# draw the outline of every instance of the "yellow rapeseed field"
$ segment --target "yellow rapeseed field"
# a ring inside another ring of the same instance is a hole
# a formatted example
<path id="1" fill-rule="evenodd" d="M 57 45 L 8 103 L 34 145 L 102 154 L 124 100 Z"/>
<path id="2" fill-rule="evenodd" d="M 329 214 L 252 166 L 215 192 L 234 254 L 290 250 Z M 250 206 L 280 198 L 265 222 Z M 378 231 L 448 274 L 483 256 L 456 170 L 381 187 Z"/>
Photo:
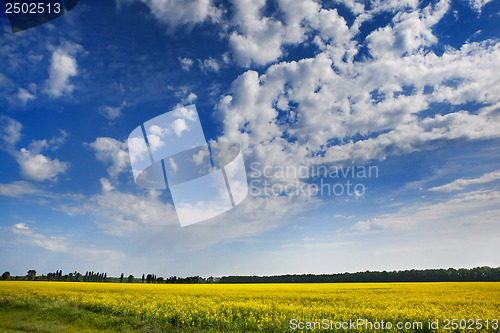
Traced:
<path id="1" fill-rule="evenodd" d="M 140 319 L 162 323 L 168 322 L 178 327 L 193 327 L 232 332 L 278 332 L 338 330 L 347 332 L 373 331 L 378 328 L 390 328 L 401 332 L 428 331 L 429 325 L 441 332 L 499 332 L 500 306 L 500 283 L 375 283 L 353 284 L 242 284 L 236 285 L 218 284 L 192 285 L 45 282 L 25 282 L 1 281 L 0 286 L 0 298 L 16 297 L 38 300 L 58 300 L 97 311 L 135 317 Z"/>

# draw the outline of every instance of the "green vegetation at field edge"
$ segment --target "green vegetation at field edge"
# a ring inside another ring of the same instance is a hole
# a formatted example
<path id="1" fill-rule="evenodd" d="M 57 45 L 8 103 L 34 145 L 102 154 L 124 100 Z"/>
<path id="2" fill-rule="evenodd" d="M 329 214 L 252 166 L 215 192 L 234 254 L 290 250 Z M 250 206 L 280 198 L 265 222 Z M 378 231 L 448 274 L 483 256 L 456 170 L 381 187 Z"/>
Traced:
<path id="1" fill-rule="evenodd" d="M 200 333 L 209 331 L 190 329 L 183 329 L 170 326 L 166 327 L 157 323 L 145 322 L 132 317 L 119 317 L 108 314 L 94 312 L 90 310 L 73 306 L 65 302 L 57 301 L 38 301 L 15 298 L 0 299 L 0 333 L 15 332 L 40 332 L 44 333 L 67 332 L 76 332 L 80 333 L 87 332 L 152 332 Z"/>

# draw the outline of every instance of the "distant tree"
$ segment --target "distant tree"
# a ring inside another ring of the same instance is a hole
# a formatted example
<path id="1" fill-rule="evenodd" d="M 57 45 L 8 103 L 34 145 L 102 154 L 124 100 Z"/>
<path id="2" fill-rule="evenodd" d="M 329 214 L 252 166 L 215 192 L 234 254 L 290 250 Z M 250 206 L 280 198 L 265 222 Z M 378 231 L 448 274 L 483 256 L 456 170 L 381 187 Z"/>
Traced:
<path id="1" fill-rule="evenodd" d="M 2 280 L 9 280 L 10 278 L 10 272 L 7 271 L 3 273 L 2 276 Z"/>
<path id="2" fill-rule="evenodd" d="M 120 278 L 120 283 L 123 283 L 124 275 L 122 272 Z"/>
<path id="3" fill-rule="evenodd" d="M 148 274 L 146 278 L 147 282 L 148 283 L 152 283 L 153 279 L 153 275 L 152 274 Z"/>
<path id="4" fill-rule="evenodd" d="M 142 282 L 143 284 L 145 280 L 145 276 L 143 273 L 142 278 Z"/>
<path id="5" fill-rule="evenodd" d="M 133 283 L 134 281 L 134 276 L 133 275 L 129 275 L 128 278 L 128 283 Z"/>
<path id="6" fill-rule="evenodd" d="M 103 282 L 107 282 L 107 273 L 104 273 L 103 276 Z"/>
<path id="7" fill-rule="evenodd" d="M 30 281 L 34 281 L 36 277 L 36 270 L 29 270 L 27 273 L 27 279 Z"/>

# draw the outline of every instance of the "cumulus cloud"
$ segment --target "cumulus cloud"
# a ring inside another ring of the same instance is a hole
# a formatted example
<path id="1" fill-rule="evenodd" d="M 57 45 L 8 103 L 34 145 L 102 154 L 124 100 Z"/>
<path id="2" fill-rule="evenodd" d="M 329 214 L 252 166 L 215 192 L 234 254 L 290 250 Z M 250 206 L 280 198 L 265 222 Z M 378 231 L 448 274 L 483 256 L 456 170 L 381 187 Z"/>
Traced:
<path id="1" fill-rule="evenodd" d="M 449 9 L 449 0 L 442 0 L 434 6 L 430 5 L 418 11 L 406 12 L 398 12 L 392 20 L 392 26 L 387 26 L 379 29 L 371 33 L 366 39 L 372 55 L 378 57 L 386 57 L 394 54 L 398 56 L 412 54 L 424 48 L 434 44 L 439 40 L 433 34 L 431 29 L 443 16 Z"/>
<path id="2" fill-rule="evenodd" d="M 59 130 L 59 135 L 55 136 L 50 139 L 35 140 L 31 142 L 28 146 L 28 149 L 37 154 L 41 152 L 43 150 L 48 149 L 52 151 L 54 151 L 60 148 L 66 141 L 68 136 L 67 132 L 63 130 Z"/>
<path id="3" fill-rule="evenodd" d="M 199 61 L 200 67 L 203 71 L 209 72 L 211 71 L 216 72 L 220 70 L 221 66 L 217 60 L 211 57 L 202 61 L 201 60 Z"/>
<path id="4" fill-rule="evenodd" d="M 160 191 L 151 190 L 144 194 L 139 194 L 125 193 L 117 191 L 104 191 L 103 193 L 92 198 L 93 204 L 89 205 L 94 209 L 95 213 L 102 216 L 105 220 L 100 225 L 107 233 L 119 236 L 129 235 L 130 229 L 137 230 L 141 228 L 141 226 L 145 228 L 157 226 L 177 226 L 178 222 L 174 207 L 170 204 L 162 200 Z"/>
<path id="5" fill-rule="evenodd" d="M 6 143 L 10 145 L 14 145 L 20 140 L 21 136 L 22 124 L 15 120 L 7 116 L 1 115 L 0 118 L 0 139 Z"/>
<path id="6" fill-rule="evenodd" d="M 185 119 L 181 118 L 178 118 L 173 122 L 172 127 L 177 136 L 181 136 L 182 132 L 187 130 L 188 128 Z"/>
<path id="7" fill-rule="evenodd" d="M 51 158 L 26 148 L 21 148 L 18 154 L 16 154 L 16 159 L 20 166 L 21 173 L 25 178 L 37 181 L 54 180 L 60 174 L 65 172 L 69 166 L 69 163 L 60 161 L 56 158 L 52 159 Z"/>
<path id="8" fill-rule="evenodd" d="M 46 92 L 53 97 L 59 97 L 63 95 L 70 95 L 74 88 L 74 85 L 70 83 L 70 79 L 78 74 L 78 69 L 76 60 L 72 54 L 76 52 L 72 51 L 79 48 L 78 47 L 73 46 L 69 48 L 65 47 L 58 48 L 52 52 L 51 63 L 49 69 L 49 77 L 46 83 Z"/>
<path id="9" fill-rule="evenodd" d="M 32 141 L 28 147 L 19 149 L 15 147 L 16 143 L 20 140 L 21 136 L 22 124 L 6 116 L 0 116 L 0 139 L 7 143 L 3 147 L 7 152 L 15 158 L 20 167 L 21 174 L 24 178 L 38 181 L 55 180 L 59 174 L 64 173 L 70 165 L 68 162 L 61 161 L 56 158 L 51 158 L 42 154 L 42 151 L 47 150 L 53 151 L 58 149 L 61 145 L 65 143 L 67 135 L 66 131 L 60 131 L 60 135 L 49 139 L 36 140 Z M 22 192 L 21 187 L 26 188 L 31 194 L 34 189 L 28 190 L 26 183 L 12 183 L 10 186 L 13 193 Z"/>
<path id="10" fill-rule="evenodd" d="M 35 95 L 32 94 L 27 90 L 23 88 L 19 88 L 16 97 L 24 104 L 25 104 L 29 101 L 35 99 Z"/>
<path id="11" fill-rule="evenodd" d="M 30 228 L 28 227 L 23 223 L 18 223 L 14 225 L 14 228 L 18 229 L 27 230 Z"/>
<path id="12" fill-rule="evenodd" d="M 266 0 L 257 1 L 237 0 L 232 3 L 236 10 L 232 23 L 234 27 L 229 36 L 229 41 L 235 59 L 240 65 L 248 67 L 253 64 L 264 65 L 274 62 L 283 56 L 285 47 L 289 45 L 297 45 L 305 42 L 313 35 L 317 36 L 319 42 L 343 47 L 350 43 L 349 39 L 352 35 L 344 19 L 338 13 L 336 9 L 323 9 L 318 2 L 310 0 L 302 1 L 283 0 L 277 1 L 278 9 L 282 16 L 281 20 L 271 16 L 263 16 Z"/>
<path id="13" fill-rule="evenodd" d="M 469 3 L 472 8 L 480 14 L 481 14 L 482 10 L 483 7 L 487 4 L 491 2 L 491 0 L 469 0 Z"/>
<path id="14" fill-rule="evenodd" d="M 235 58 L 240 65 L 249 67 L 252 63 L 259 65 L 264 65 L 274 61 L 281 57 L 283 53 L 282 46 L 286 38 L 285 28 L 282 22 L 271 17 L 266 17 L 262 15 L 266 0 L 253 1 L 243 0 L 237 0 L 233 2 L 236 13 L 232 23 L 239 28 L 232 32 L 229 37 L 229 42 Z M 299 32 L 298 36 L 293 36 L 297 39 L 303 39 Z"/>
<path id="15" fill-rule="evenodd" d="M 160 22 L 169 26 L 171 30 L 180 25 L 201 23 L 206 21 L 219 22 L 232 50 L 233 57 L 239 65 L 246 67 L 254 65 L 263 66 L 278 61 L 286 52 L 287 46 L 294 46 L 314 41 L 320 48 L 326 44 L 331 49 L 341 50 L 356 53 L 358 44 L 354 39 L 363 23 L 371 20 L 382 13 L 390 13 L 395 14 L 390 24 L 370 33 L 365 42 L 373 55 L 378 57 L 390 54 L 403 55 L 417 52 L 436 43 L 438 38 L 432 33 L 432 27 L 448 12 L 451 2 L 447 0 L 441 0 L 421 7 L 421 2 L 416 0 L 394 1 L 371 1 L 369 8 L 361 1 L 335 0 L 350 9 L 355 19 L 350 28 L 343 17 L 339 15 L 337 9 L 323 8 L 322 2 L 315 0 L 294 1 L 290 0 L 276 0 L 274 11 L 269 11 L 266 0 L 251 1 L 247 0 L 232 0 L 230 6 L 231 10 L 224 9 L 222 5 L 218 8 L 209 0 L 193 0 L 186 2 L 174 0 L 117 0 L 117 5 L 139 1 L 146 4 L 155 18 Z M 479 13 L 490 0 L 469 0 L 469 5 Z M 184 70 L 189 70 L 193 63 L 192 59 L 180 57 L 179 60 Z M 209 59 L 202 61 L 202 67 L 216 71 L 216 64 Z"/>
<path id="16" fill-rule="evenodd" d="M 121 116 L 123 108 L 127 106 L 127 102 L 124 100 L 120 105 L 116 106 L 103 106 L 99 108 L 99 110 L 104 117 L 111 121 L 116 119 Z"/>
<path id="17" fill-rule="evenodd" d="M 191 92 L 186 96 L 188 97 L 183 98 L 182 102 L 184 103 L 182 104 L 192 104 L 197 99 L 197 95 L 192 92 Z"/>
<path id="18" fill-rule="evenodd" d="M 194 62 L 195 61 L 189 58 L 185 58 L 179 57 L 179 61 L 181 65 L 181 68 L 185 71 L 189 71 Z"/>
<path id="19" fill-rule="evenodd" d="M 160 22 L 168 26 L 171 31 L 175 30 L 179 26 L 185 25 L 198 24 L 207 21 L 211 21 L 216 22 L 219 18 L 221 14 L 220 10 L 213 4 L 211 0 L 190 0 L 186 1 L 180 0 L 117 0 L 117 5 L 128 4 L 139 1 L 145 4 L 149 9 L 152 15 Z"/>
<path id="20" fill-rule="evenodd" d="M 449 50 L 440 57 L 431 52 L 379 58 L 363 62 L 336 62 L 337 53 L 327 49 L 313 58 L 292 62 L 284 62 L 271 66 L 261 75 L 254 71 L 248 71 L 241 75 L 233 82 L 230 94 L 222 98 L 218 107 L 224 127 L 224 135 L 219 139 L 238 143 L 250 156 L 266 165 L 341 163 L 348 161 L 366 162 L 374 160 L 382 160 L 389 156 L 439 147 L 444 142 L 456 139 L 478 140 L 495 138 L 500 135 L 499 101 L 500 97 L 499 79 L 491 68 L 500 69 L 497 59 L 500 55 L 500 44 L 490 41 L 465 44 L 458 50 Z M 474 112 L 464 110 L 427 116 L 419 116 L 422 112 L 429 109 L 433 103 L 445 103 L 459 105 L 468 102 L 476 102 L 490 105 Z"/>
<path id="21" fill-rule="evenodd" d="M 344 19 L 339 16 L 336 9 L 323 9 L 318 1 L 310 0 L 301 1 L 285 0 L 276 1 L 277 9 L 276 13 L 265 13 L 266 1 L 233 0 L 230 5 L 231 10 L 216 7 L 210 0 L 194 0 L 188 1 L 172 0 L 117 0 L 117 5 L 128 4 L 140 1 L 148 7 L 155 18 L 160 22 L 167 25 L 172 32 L 179 25 L 194 24 L 208 21 L 220 23 L 228 39 L 235 60 L 242 66 L 264 65 L 277 61 L 284 53 L 284 48 L 289 45 L 297 45 L 308 40 L 311 34 L 315 33 L 326 42 L 337 43 L 341 44 L 350 40 L 351 33 Z M 201 61 L 200 65 L 204 70 L 217 71 L 220 67 L 220 63 L 212 58 Z M 179 60 L 184 70 L 189 70 L 193 63 L 192 59 L 180 57 Z M 358 15 L 362 9 L 363 5 L 359 3 L 352 4 L 346 1 L 346 5 Z M 277 18 L 278 11 L 283 18 Z"/>
<path id="22" fill-rule="evenodd" d="M 105 178 L 101 178 L 100 181 L 102 187 L 102 191 L 104 192 L 108 192 L 114 190 L 115 187 L 111 185 L 109 179 Z"/>
<path id="23" fill-rule="evenodd" d="M 89 145 L 94 152 L 97 159 L 103 162 L 111 164 L 107 169 L 108 174 L 113 177 L 116 177 L 120 173 L 129 167 L 129 159 L 127 149 L 127 145 L 126 141 L 122 142 L 112 138 L 106 137 L 99 137 L 93 142 L 89 144 Z"/>

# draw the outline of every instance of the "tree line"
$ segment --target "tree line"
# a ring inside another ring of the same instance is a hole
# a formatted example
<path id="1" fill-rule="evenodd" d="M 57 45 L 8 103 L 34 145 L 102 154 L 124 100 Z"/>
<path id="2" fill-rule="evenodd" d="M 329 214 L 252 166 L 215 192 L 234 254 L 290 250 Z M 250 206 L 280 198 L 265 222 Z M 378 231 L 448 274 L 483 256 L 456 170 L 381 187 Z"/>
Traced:
<path id="1" fill-rule="evenodd" d="M 456 269 L 452 268 L 446 269 L 437 269 L 390 271 L 369 271 L 353 273 L 328 274 L 316 275 L 311 274 L 297 275 L 255 276 L 226 276 L 221 278 L 219 283 L 350 283 L 373 282 L 447 282 L 494 281 L 500 281 L 500 267 L 494 268 L 485 266 L 468 269 Z"/>
<path id="2" fill-rule="evenodd" d="M 214 277 L 204 278 L 199 276 L 185 277 L 185 278 L 174 276 L 167 278 L 159 277 L 154 274 L 143 274 L 141 278 L 135 278 L 132 274 L 125 278 L 124 273 L 121 273 L 120 277 L 108 277 L 107 273 L 103 272 L 87 271 L 84 275 L 76 271 L 71 273 L 65 274 L 60 270 L 43 275 L 38 276 L 36 270 L 29 270 L 25 276 L 13 276 L 7 271 L 3 273 L 1 278 L 2 280 L 23 281 L 51 281 L 74 282 L 99 282 L 122 283 L 150 283 L 161 284 L 165 283 L 172 284 L 190 284 L 213 283 L 217 283 L 219 279 Z"/>
<path id="3" fill-rule="evenodd" d="M 84 276 L 78 272 L 63 274 L 62 270 L 38 276 L 36 270 L 29 270 L 25 276 L 11 276 L 9 271 L 2 273 L 2 280 L 31 281 L 54 281 L 77 282 L 100 282 L 123 283 L 144 283 L 167 284 L 198 284 L 221 283 L 348 283 L 371 282 L 441 282 L 500 281 L 500 267 L 494 268 L 485 266 L 468 269 L 456 269 L 452 268 L 446 269 L 405 270 L 399 271 L 369 271 L 353 273 L 328 274 L 316 275 L 311 274 L 295 275 L 257 276 L 230 276 L 205 278 L 197 276 L 183 278 L 174 276 L 168 278 L 158 277 L 154 274 L 142 274 L 142 278 L 136 278 L 130 274 L 126 279 L 123 272 L 119 277 L 108 277 L 106 272 L 87 271 Z"/>

